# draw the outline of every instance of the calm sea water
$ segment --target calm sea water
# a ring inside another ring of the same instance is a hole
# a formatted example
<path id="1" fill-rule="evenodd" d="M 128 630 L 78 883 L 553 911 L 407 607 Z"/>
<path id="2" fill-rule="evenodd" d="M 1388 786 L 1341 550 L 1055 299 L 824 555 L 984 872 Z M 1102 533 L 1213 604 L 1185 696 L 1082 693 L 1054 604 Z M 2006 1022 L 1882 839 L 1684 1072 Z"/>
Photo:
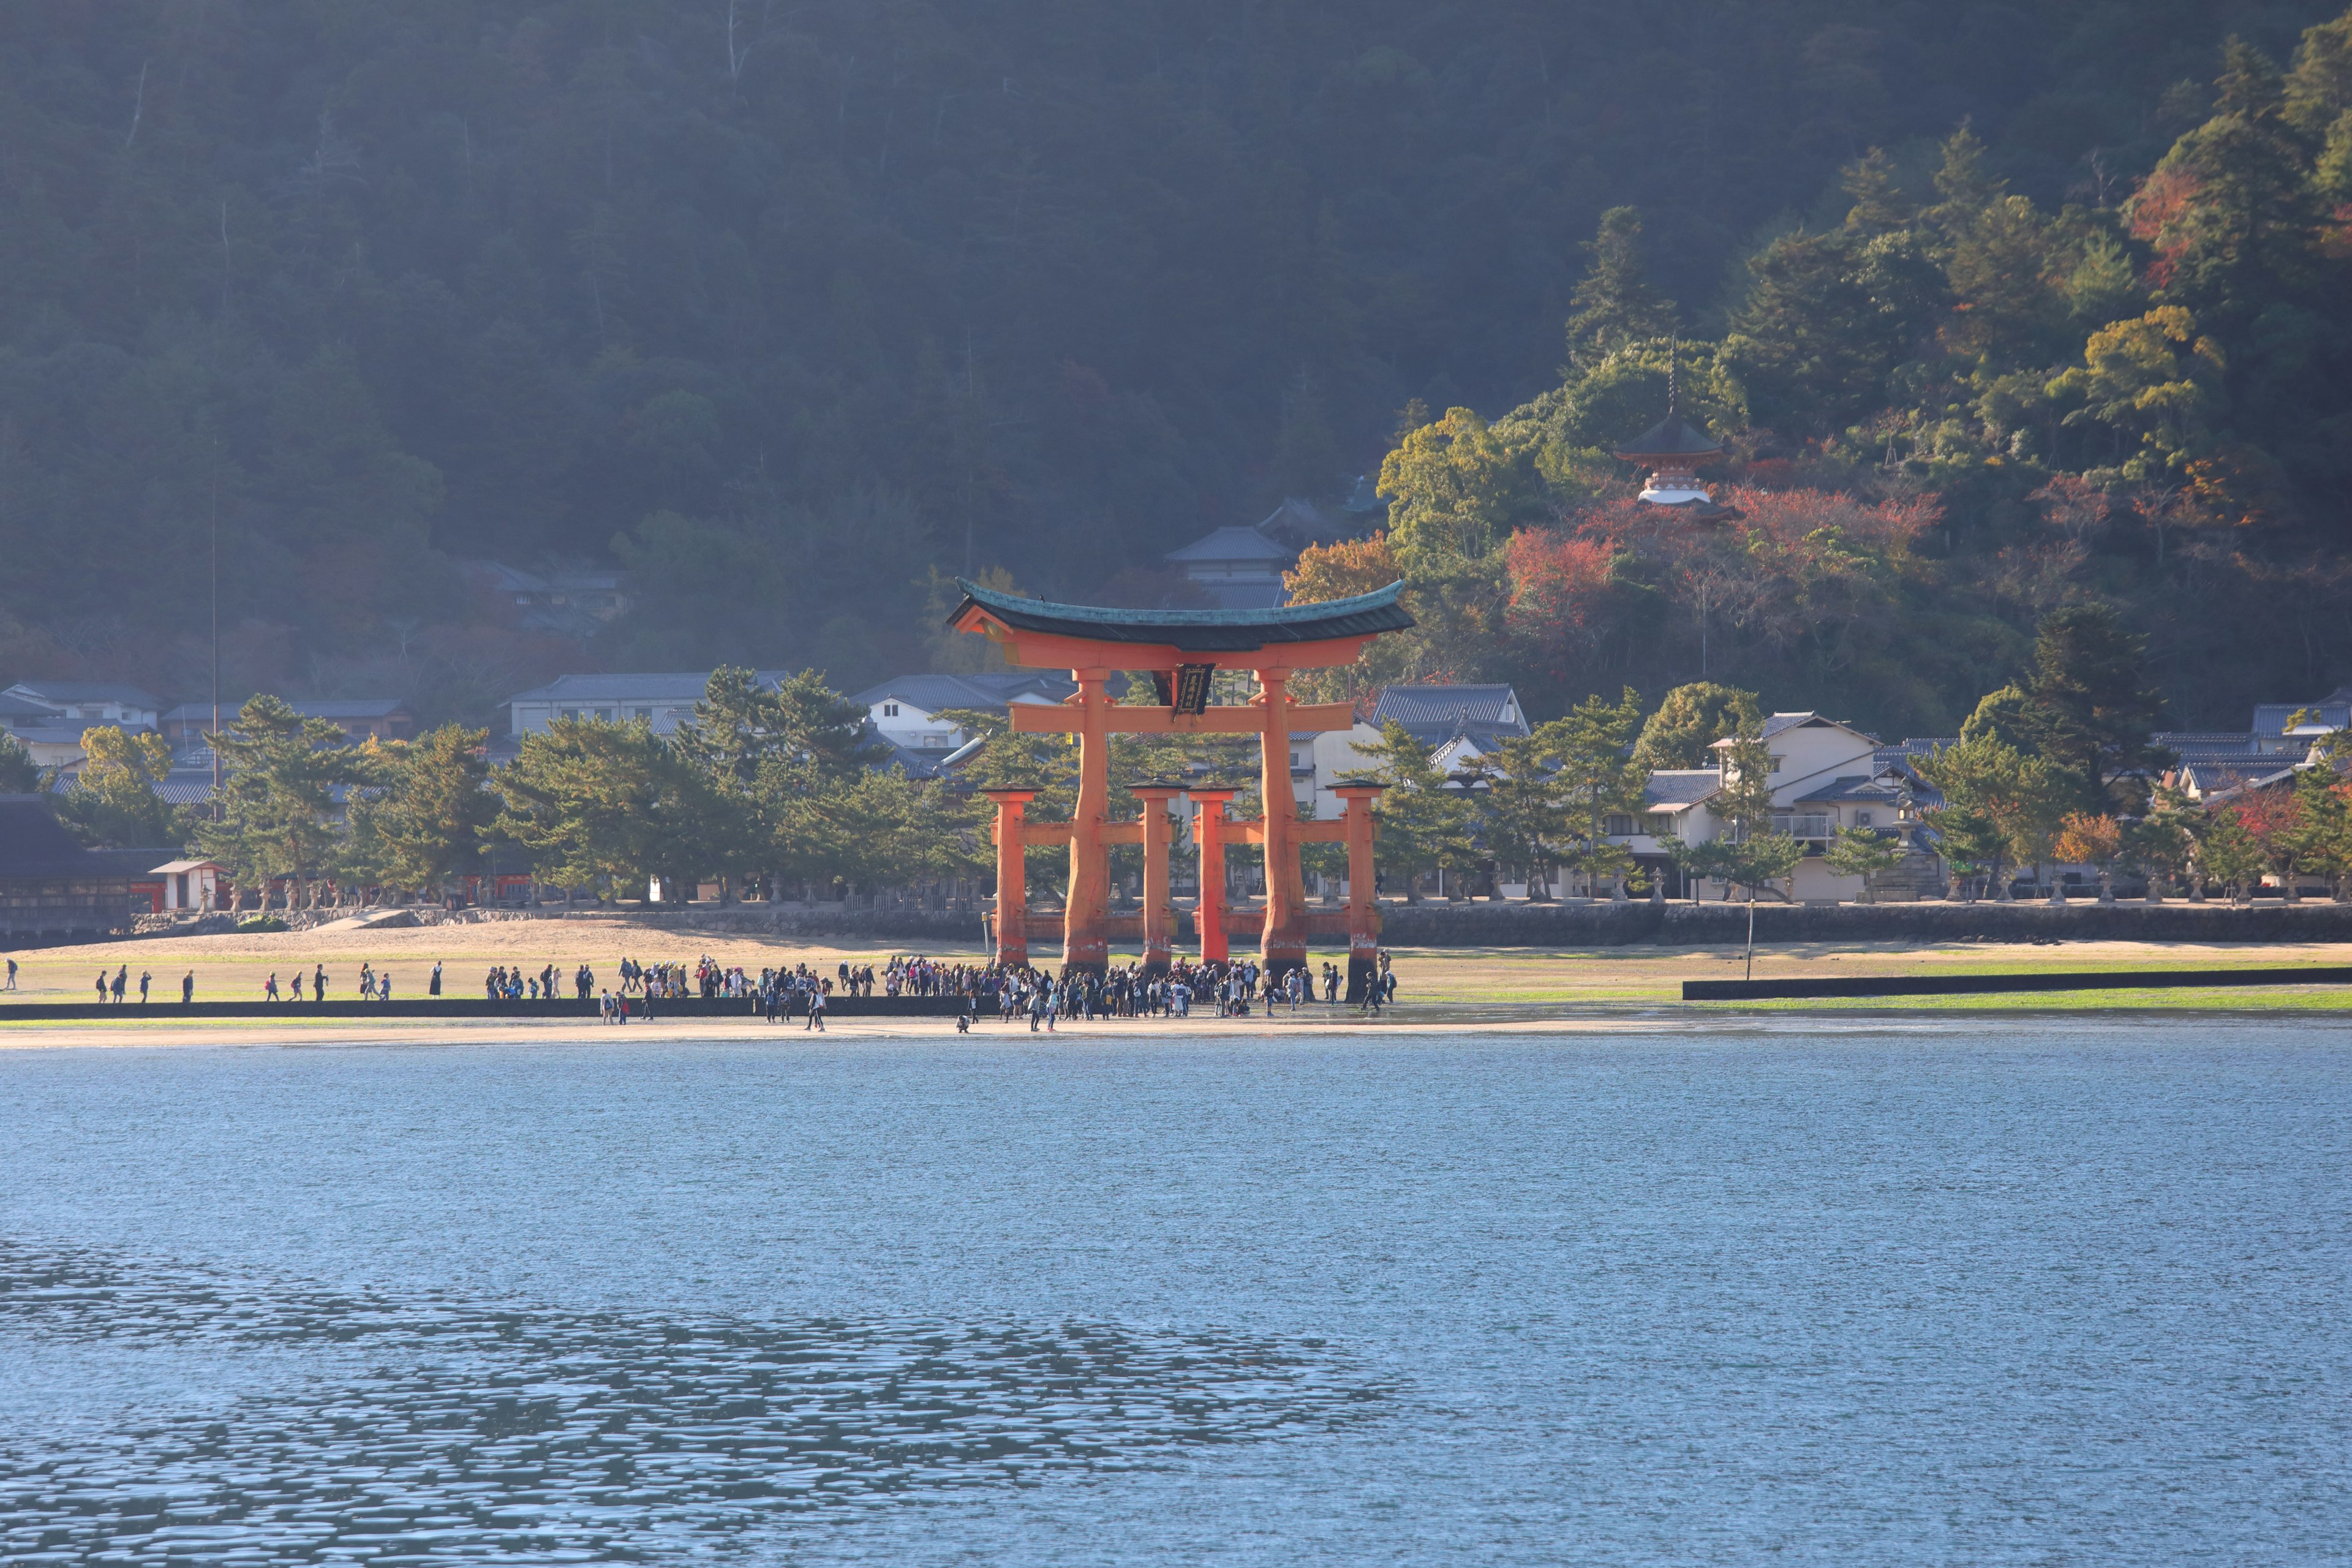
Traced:
<path id="1" fill-rule="evenodd" d="M 2340 1024 L 2017 1024 L 1661 1036 L 1006 1043 L 700 1042 L 634 1031 L 623 1046 L 111 1049 L 0 1052 L 0 1562 L 601 1561 L 941 1563 L 2281 1563 L 2352 1562 L 2352 1040 Z"/>

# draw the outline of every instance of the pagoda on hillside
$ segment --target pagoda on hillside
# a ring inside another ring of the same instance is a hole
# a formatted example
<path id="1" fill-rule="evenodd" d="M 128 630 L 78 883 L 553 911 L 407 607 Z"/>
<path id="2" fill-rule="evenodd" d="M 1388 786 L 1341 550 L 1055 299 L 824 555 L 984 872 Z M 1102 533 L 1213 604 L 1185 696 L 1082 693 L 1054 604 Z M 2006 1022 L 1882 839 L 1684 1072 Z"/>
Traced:
<path id="1" fill-rule="evenodd" d="M 1679 416 L 1676 377 L 1670 364 L 1667 408 L 1664 420 L 1613 454 L 1618 459 L 1639 464 L 1651 471 L 1638 499 L 1645 503 L 1684 510 L 1693 521 L 1721 521 L 1739 517 L 1738 509 L 1717 506 L 1696 475 L 1697 467 L 1722 456 L 1722 445 Z"/>

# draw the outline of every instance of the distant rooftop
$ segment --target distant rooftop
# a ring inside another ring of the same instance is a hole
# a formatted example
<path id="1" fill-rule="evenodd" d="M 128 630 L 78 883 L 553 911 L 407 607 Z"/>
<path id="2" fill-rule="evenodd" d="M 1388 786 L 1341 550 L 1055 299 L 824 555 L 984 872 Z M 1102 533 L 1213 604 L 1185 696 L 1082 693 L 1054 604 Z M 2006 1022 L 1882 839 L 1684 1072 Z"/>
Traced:
<path id="1" fill-rule="evenodd" d="M 866 709 L 895 699 L 932 714 L 950 709 L 991 710 L 1024 699 L 1057 701 L 1077 689 L 1069 679 L 1044 671 L 1001 671 L 969 674 L 919 673 L 898 677 L 853 696 L 849 700 Z"/>
<path id="2" fill-rule="evenodd" d="M 89 703 L 110 703 L 152 710 L 159 707 L 157 699 L 142 689 L 121 683 L 35 679 L 17 682 L 8 689 L 11 693 L 54 704 Z"/>
<path id="3" fill-rule="evenodd" d="M 1163 559 L 1175 563 L 1214 562 L 1251 562 L 1286 563 L 1296 558 L 1296 552 L 1285 547 L 1254 526 L 1230 525 L 1216 530 L 1188 545 L 1168 552 Z"/>
<path id="4" fill-rule="evenodd" d="M 575 674 L 562 676 L 543 686 L 511 697 L 509 702 L 646 701 L 686 698 L 699 699 L 707 689 L 711 670 L 688 672 Z M 791 677 L 790 670 L 760 670 L 752 672 L 760 684 L 772 687 Z"/>

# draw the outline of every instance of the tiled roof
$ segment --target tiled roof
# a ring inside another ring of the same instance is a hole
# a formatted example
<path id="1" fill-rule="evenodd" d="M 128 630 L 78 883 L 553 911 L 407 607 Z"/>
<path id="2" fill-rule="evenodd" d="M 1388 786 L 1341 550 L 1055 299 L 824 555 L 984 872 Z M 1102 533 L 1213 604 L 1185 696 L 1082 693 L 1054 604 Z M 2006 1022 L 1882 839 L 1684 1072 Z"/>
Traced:
<path id="1" fill-rule="evenodd" d="M 11 691 L 0 691 L 0 721 L 30 720 L 34 721 L 53 720 L 59 716 L 57 707 Z"/>
<path id="2" fill-rule="evenodd" d="M 1650 810 L 1694 805 L 1708 798 L 1720 790 L 1722 780 L 1719 770 L 1659 770 L 1652 773 L 1644 787 L 1643 807 Z"/>
<path id="3" fill-rule="evenodd" d="M 1873 776 L 1847 775 L 1811 790 L 1797 797 L 1800 803 L 1895 802 L 1911 793 L 1906 784 Z"/>
<path id="4" fill-rule="evenodd" d="M 1206 562 L 1249 562 L 1288 563 L 1297 553 L 1271 539 L 1255 526 L 1230 525 L 1217 529 L 1192 543 L 1166 554 L 1164 559 L 1176 563 Z"/>
<path id="5" fill-rule="evenodd" d="M 980 614 L 1013 629 L 1071 637 L 1088 641 L 1160 645 L 1189 652 L 1240 652 L 1292 643 L 1313 642 L 1409 629 L 1416 623 L 1398 602 L 1402 581 L 1372 593 L 1339 600 L 1276 608 L 1196 610 L 1135 610 L 1057 604 L 1004 594 L 958 578 L 965 596 L 947 623 L 970 627 Z"/>
<path id="6" fill-rule="evenodd" d="M 0 879 L 76 877 L 121 877 L 114 868 L 77 842 L 58 820 L 47 800 L 38 795 L 0 795 Z"/>
<path id="7" fill-rule="evenodd" d="M 543 686 L 509 698 L 508 701 L 589 702 L 697 701 L 703 695 L 712 671 L 696 672 L 583 674 L 564 675 Z M 790 676 L 789 670 L 757 670 L 754 677 L 762 685 L 775 685 Z"/>
<path id="8" fill-rule="evenodd" d="M 1842 730 L 1876 743 L 1876 738 L 1843 721 L 1828 719 L 1813 711 L 1775 713 L 1763 720 L 1759 739 L 1769 740 L 1791 730 L 1811 727 L 1832 728 Z M 1712 743 L 1716 746 L 1727 746 L 1735 742 L 1731 737 Z"/>
<path id="9" fill-rule="evenodd" d="M 1928 758 L 1938 752 L 1959 744 L 1957 737 L 1929 737 L 1926 738 L 1909 738 L 1889 744 L 1880 744 L 1874 753 L 1874 763 L 1881 768 L 1894 762 Z"/>
<path id="10" fill-rule="evenodd" d="M 15 693 L 54 704 L 78 702 L 110 702 L 143 710 L 155 710 L 159 700 L 143 689 L 123 683 L 36 680 L 19 681 L 11 689 Z"/>
<path id="11" fill-rule="evenodd" d="M 2179 770 L 2179 784 L 2189 794 L 2200 799 L 2221 794 L 2262 787 L 2291 777 L 2295 770 L 2284 758 L 2270 758 L 2189 763 Z"/>
<path id="12" fill-rule="evenodd" d="M 2308 710 L 2304 723 L 2326 729 L 2352 728 L 2352 692 L 2340 689 L 2327 697 L 2310 703 L 2258 704 L 2253 710 L 2252 729 L 2257 733 L 2273 736 L 2286 733 L 2289 720 L 2299 710 Z"/>
<path id="13" fill-rule="evenodd" d="M 934 714 L 947 709 L 968 709 L 986 711 L 1004 708 L 1015 700 L 1035 697 L 1056 702 L 1077 689 L 1067 678 L 1037 671 L 1010 671 L 971 674 L 919 673 L 899 677 L 866 689 L 849 700 L 867 710 L 887 700 L 897 700 Z"/>
<path id="14" fill-rule="evenodd" d="M 1514 734 L 1529 732 L 1513 688 L 1507 684 L 1472 685 L 1398 685 L 1382 689 L 1372 720 L 1376 725 L 1393 720 L 1409 727 L 1461 724 L 1505 726 Z"/>

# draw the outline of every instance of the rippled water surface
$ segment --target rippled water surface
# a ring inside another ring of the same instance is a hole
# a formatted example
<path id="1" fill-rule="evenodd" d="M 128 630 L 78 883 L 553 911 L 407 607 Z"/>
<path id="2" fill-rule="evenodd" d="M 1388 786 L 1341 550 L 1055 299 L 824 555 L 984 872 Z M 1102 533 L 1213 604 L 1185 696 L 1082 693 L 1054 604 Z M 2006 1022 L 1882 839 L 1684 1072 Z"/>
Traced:
<path id="1" fill-rule="evenodd" d="M 2174 1022 L 1559 1038 L 740 1043 L 0 1051 L 0 1563 L 550 1562 L 1465 1563 L 2352 1563 L 2352 1056 L 2339 1025 Z"/>

